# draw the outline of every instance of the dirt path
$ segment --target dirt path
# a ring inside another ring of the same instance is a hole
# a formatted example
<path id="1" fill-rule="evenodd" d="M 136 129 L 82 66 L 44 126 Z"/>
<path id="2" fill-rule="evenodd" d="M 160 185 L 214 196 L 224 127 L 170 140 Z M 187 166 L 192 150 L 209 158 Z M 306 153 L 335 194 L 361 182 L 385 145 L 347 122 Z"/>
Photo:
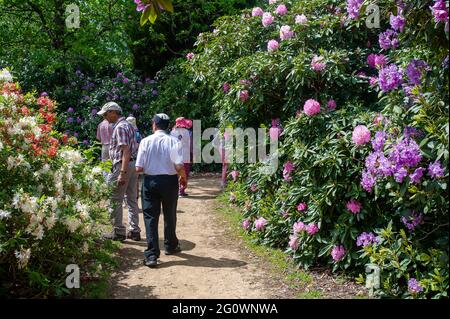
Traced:
<path id="1" fill-rule="evenodd" d="M 112 284 L 111 293 L 113 298 L 162 298 L 166 299 L 179 298 L 272 298 L 276 296 L 274 289 L 270 289 L 264 280 L 265 274 L 258 266 L 257 262 L 249 260 L 242 253 L 237 245 L 231 245 L 225 230 L 214 222 L 217 217 L 213 211 L 215 197 L 220 191 L 218 178 L 198 177 L 190 180 L 189 197 L 180 199 L 178 206 L 177 234 L 183 251 L 179 254 L 171 256 L 164 256 L 162 238 L 160 238 L 160 246 L 162 250 L 160 261 L 157 268 L 151 269 L 143 265 L 143 251 L 146 247 L 144 222 L 140 215 L 140 224 L 143 231 L 143 237 L 141 242 L 125 241 L 119 255 L 120 269 L 112 278 Z M 159 235 L 163 235 L 162 228 L 163 222 L 161 217 Z"/>

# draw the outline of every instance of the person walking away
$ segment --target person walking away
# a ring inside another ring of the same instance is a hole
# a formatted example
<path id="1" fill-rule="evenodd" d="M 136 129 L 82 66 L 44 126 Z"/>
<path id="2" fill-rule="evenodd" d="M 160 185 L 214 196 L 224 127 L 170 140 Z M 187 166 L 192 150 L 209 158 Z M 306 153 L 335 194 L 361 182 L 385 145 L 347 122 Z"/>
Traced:
<path id="1" fill-rule="evenodd" d="M 130 115 L 126 120 L 131 124 L 135 131 L 136 141 L 138 145 L 138 149 L 139 147 L 139 145 L 142 139 L 141 135 L 137 126 L 136 119 L 136 118 Z M 141 183 L 141 177 L 138 173 L 136 198 L 138 201 L 139 195 L 139 186 Z M 125 201 L 126 203 L 126 194 L 125 196 Z M 124 203 L 125 204 L 127 205 L 128 204 Z"/>
<path id="2" fill-rule="evenodd" d="M 100 142 L 102 145 L 102 150 L 101 157 L 102 161 L 105 161 L 110 159 L 109 154 L 109 149 L 110 141 L 113 129 L 113 124 L 110 123 L 105 119 L 98 125 L 97 130 L 97 138 Z"/>
<path id="3" fill-rule="evenodd" d="M 191 169 L 193 155 L 193 151 L 192 130 L 191 132 L 192 124 L 192 120 L 186 119 L 184 117 L 180 117 L 175 120 L 175 125 L 171 132 L 171 135 L 178 139 L 181 143 L 182 150 L 183 162 L 184 167 L 186 176 L 186 187 L 180 184 L 179 187 L 179 197 L 185 197 L 189 195 L 184 191 L 187 187 L 190 173 Z"/>
<path id="4" fill-rule="evenodd" d="M 138 148 L 133 127 L 128 123 L 122 115 L 122 109 L 116 102 L 107 102 L 97 114 L 102 116 L 110 123 L 114 124 L 110 142 L 109 155 L 113 165 L 111 171 L 108 176 L 108 182 L 114 186 L 111 203 L 113 205 L 110 209 L 111 216 L 114 221 L 114 229 L 112 233 L 104 234 L 104 239 L 109 239 L 122 241 L 128 238 L 137 241 L 141 241 L 138 215 L 139 211 L 136 195 L 137 191 L 137 175 L 135 169 L 136 159 Z M 129 230 L 127 234 L 123 222 L 123 209 L 122 204 L 126 193 L 129 210 L 128 216 Z"/>
<path id="5" fill-rule="evenodd" d="M 142 206 L 146 230 L 147 248 L 144 252 L 144 265 L 151 267 L 156 267 L 160 253 L 158 231 L 158 224 L 162 206 L 164 218 L 164 240 L 165 254 L 168 255 L 177 253 L 181 251 L 179 241 L 176 235 L 176 228 L 177 216 L 176 216 L 178 196 L 179 184 L 186 185 L 186 178 L 183 163 L 181 145 L 177 139 L 166 132 L 169 124 L 169 118 L 166 114 L 162 113 L 154 116 L 152 126 L 154 134 L 147 137 L 142 140 L 139 148 L 136 165 L 136 171 L 144 174 L 142 193 Z"/>

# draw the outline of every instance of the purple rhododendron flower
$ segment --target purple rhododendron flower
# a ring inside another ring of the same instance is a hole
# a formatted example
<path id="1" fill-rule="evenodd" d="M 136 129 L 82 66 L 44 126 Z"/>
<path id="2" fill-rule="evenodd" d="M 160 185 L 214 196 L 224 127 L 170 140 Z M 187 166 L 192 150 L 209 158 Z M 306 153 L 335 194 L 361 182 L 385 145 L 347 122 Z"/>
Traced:
<path id="1" fill-rule="evenodd" d="M 421 167 L 418 167 L 413 173 L 409 175 L 411 182 L 411 183 L 415 184 L 419 184 L 423 176 L 425 169 Z"/>
<path id="2" fill-rule="evenodd" d="M 362 246 L 364 247 L 369 246 L 375 243 L 378 243 L 379 241 L 377 237 L 371 232 L 369 233 L 364 232 L 358 236 L 357 239 L 357 245 L 358 247 Z"/>
<path id="3" fill-rule="evenodd" d="M 448 10 L 446 7 L 445 1 L 443 0 L 435 0 L 434 6 L 430 7 L 436 23 L 441 22 L 447 22 L 447 24 L 449 19 L 448 16 Z"/>
<path id="4" fill-rule="evenodd" d="M 361 185 L 365 191 L 366 190 L 367 192 L 371 192 L 376 183 L 376 178 L 371 174 L 365 170 L 362 172 Z"/>
<path id="5" fill-rule="evenodd" d="M 378 81 L 380 87 L 383 92 L 387 92 L 397 88 L 402 84 L 402 74 L 398 68 L 395 64 L 392 64 L 387 66 L 380 70 L 379 74 Z"/>
<path id="6" fill-rule="evenodd" d="M 401 32 L 403 32 L 406 21 L 406 20 L 404 17 L 399 14 L 396 16 L 394 16 L 391 12 L 390 19 L 390 24 L 393 30 Z"/>
<path id="7" fill-rule="evenodd" d="M 349 16 L 351 19 L 355 19 L 359 17 L 359 12 L 363 2 L 365 1 L 363 0 L 347 0 L 347 9 L 346 7 Z"/>
<path id="8" fill-rule="evenodd" d="M 298 24 L 302 24 L 302 25 L 307 23 L 308 21 L 307 17 L 303 14 L 299 15 L 296 15 L 295 18 L 295 23 Z"/>
<path id="9" fill-rule="evenodd" d="M 248 90 L 242 90 L 240 93 L 239 100 L 240 98 L 240 101 L 244 102 L 248 100 L 249 98 L 249 94 Z"/>
<path id="10" fill-rule="evenodd" d="M 280 39 L 283 40 L 287 40 L 293 37 L 295 32 L 291 31 L 291 27 L 287 25 L 285 25 L 280 28 Z"/>
<path id="11" fill-rule="evenodd" d="M 444 176 L 444 169 L 439 161 L 435 161 L 434 163 L 430 163 L 428 167 L 428 175 L 434 179 L 440 178 Z"/>
<path id="12" fill-rule="evenodd" d="M 408 65 L 406 69 L 406 74 L 410 83 L 417 85 L 421 85 L 421 79 L 423 75 L 423 71 L 430 71 L 431 69 L 427 63 L 426 62 L 422 60 L 418 60 L 414 59 Z"/>
<path id="13" fill-rule="evenodd" d="M 398 44 L 398 37 L 397 33 L 393 30 L 389 29 L 384 32 L 379 34 L 379 44 L 382 49 L 386 50 L 390 48 L 397 48 Z"/>
<path id="14" fill-rule="evenodd" d="M 326 66 L 326 62 L 324 62 L 324 57 L 315 55 L 312 60 L 311 62 L 311 66 L 312 70 L 317 71 L 315 72 L 320 72 L 324 70 Z"/>
<path id="15" fill-rule="evenodd" d="M 382 151 L 385 143 L 386 141 L 386 133 L 383 131 L 377 131 L 374 138 L 372 140 L 372 145 L 373 149 L 377 152 Z"/>
<path id="16" fill-rule="evenodd" d="M 402 223 L 406 226 L 409 231 L 413 231 L 417 226 L 423 222 L 423 214 L 419 214 L 414 211 L 410 212 L 409 216 L 403 216 L 401 219 Z"/>
<path id="17" fill-rule="evenodd" d="M 420 284 L 415 278 L 412 278 L 408 280 L 408 288 L 411 293 L 415 294 L 419 293 L 423 291 L 423 287 Z"/>
<path id="18" fill-rule="evenodd" d="M 306 230 L 307 233 L 312 236 L 313 235 L 315 235 L 319 230 L 319 229 L 318 225 L 314 223 L 311 223 L 307 225 Z"/>
<path id="19" fill-rule="evenodd" d="M 247 219 L 246 219 L 242 222 L 242 226 L 244 230 L 248 230 L 250 228 L 251 224 L 251 222 Z"/>

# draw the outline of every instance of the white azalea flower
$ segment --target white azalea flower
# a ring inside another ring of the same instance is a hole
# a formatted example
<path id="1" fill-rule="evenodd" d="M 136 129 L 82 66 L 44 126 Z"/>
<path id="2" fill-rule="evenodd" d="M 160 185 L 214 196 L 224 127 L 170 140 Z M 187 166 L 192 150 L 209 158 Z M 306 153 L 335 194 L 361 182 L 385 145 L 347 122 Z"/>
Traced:
<path id="1" fill-rule="evenodd" d="M 2 69 L 0 72 L 0 82 L 12 82 L 13 80 L 11 73 L 6 69 Z"/>
<path id="2" fill-rule="evenodd" d="M 11 216 L 11 212 L 3 210 L 0 210 L 0 219 L 6 219 L 10 217 Z"/>
<path id="3" fill-rule="evenodd" d="M 18 265 L 20 270 L 21 269 L 25 268 L 28 263 L 29 260 L 31 255 L 31 250 L 30 248 L 26 249 L 26 250 L 22 248 L 20 251 L 15 250 L 15 255 L 18 260 Z"/>

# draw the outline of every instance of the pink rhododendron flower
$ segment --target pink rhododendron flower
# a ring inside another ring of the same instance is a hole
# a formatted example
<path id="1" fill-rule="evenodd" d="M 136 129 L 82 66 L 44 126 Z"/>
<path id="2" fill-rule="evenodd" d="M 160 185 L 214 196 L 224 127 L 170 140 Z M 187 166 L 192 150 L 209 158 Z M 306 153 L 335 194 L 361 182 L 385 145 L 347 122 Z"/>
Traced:
<path id="1" fill-rule="evenodd" d="M 276 8 L 275 13 L 278 15 L 284 15 L 288 13 L 287 7 L 283 4 L 281 4 Z"/>
<path id="2" fill-rule="evenodd" d="M 296 15 L 295 18 L 295 23 L 298 24 L 306 24 L 308 21 L 307 17 L 303 14 L 299 15 Z"/>
<path id="3" fill-rule="evenodd" d="M 297 206 L 297 210 L 299 211 L 303 211 L 307 209 L 307 207 L 308 207 L 306 203 L 303 202 L 301 203 Z"/>
<path id="4" fill-rule="evenodd" d="M 332 110 L 336 109 L 337 105 L 335 101 L 333 100 L 329 100 L 327 104 L 328 108 L 328 109 Z"/>
<path id="5" fill-rule="evenodd" d="M 222 88 L 224 93 L 228 93 L 230 89 L 230 85 L 226 82 L 224 83 Z"/>
<path id="6" fill-rule="evenodd" d="M 291 27 L 287 25 L 285 25 L 280 28 L 280 36 L 281 40 L 287 40 L 293 37 L 295 32 L 291 31 Z"/>
<path id="7" fill-rule="evenodd" d="M 239 172 L 237 170 L 233 170 L 231 173 L 231 175 L 233 179 L 234 182 L 236 182 L 239 176 Z"/>
<path id="8" fill-rule="evenodd" d="M 369 130 L 366 126 L 362 125 L 359 125 L 355 127 L 353 131 L 352 138 L 353 142 L 358 145 L 363 145 L 369 142 L 371 138 L 371 135 Z"/>
<path id="9" fill-rule="evenodd" d="M 312 60 L 311 63 L 311 67 L 314 71 L 319 72 L 323 71 L 325 69 L 326 65 L 327 64 L 323 61 L 324 59 L 324 57 L 315 55 Z"/>
<path id="10" fill-rule="evenodd" d="M 256 192 L 258 188 L 256 183 L 252 183 L 254 184 L 251 184 L 250 189 L 252 192 Z"/>
<path id="11" fill-rule="evenodd" d="M 243 102 L 247 101 L 249 97 L 249 93 L 248 90 L 244 90 L 240 92 L 240 100 Z"/>
<path id="12" fill-rule="evenodd" d="M 252 13 L 252 17 L 258 16 L 262 16 L 264 13 L 264 11 L 259 7 L 255 7 L 254 9 L 253 7 Z"/>
<path id="13" fill-rule="evenodd" d="M 298 248 L 299 243 L 298 241 L 298 237 L 294 235 L 292 235 L 288 238 L 290 239 L 289 243 L 289 247 L 294 250 L 297 250 Z"/>
<path id="14" fill-rule="evenodd" d="M 304 113 L 309 116 L 313 116 L 319 113 L 320 111 L 320 105 L 316 100 L 312 99 L 309 99 L 305 102 L 304 107 Z"/>
<path id="15" fill-rule="evenodd" d="M 314 223 L 310 223 L 309 225 L 308 223 L 306 230 L 309 235 L 312 235 L 316 234 L 319 230 L 319 229 L 318 225 Z"/>
<path id="16" fill-rule="evenodd" d="M 295 223 L 294 223 L 293 227 L 293 231 L 294 235 L 296 235 L 301 232 L 304 231 L 306 231 L 307 227 L 303 222 L 297 222 Z"/>
<path id="17" fill-rule="evenodd" d="M 283 177 L 285 181 L 291 181 L 292 179 L 292 177 L 290 175 L 293 170 L 294 170 L 294 166 L 292 162 L 289 161 L 284 164 L 283 173 Z"/>
<path id="18" fill-rule="evenodd" d="M 370 86 L 374 87 L 378 85 L 378 78 L 373 76 L 369 78 L 369 82 Z"/>
<path id="19" fill-rule="evenodd" d="M 246 219 L 242 222 L 242 226 L 244 230 L 248 230 L 250 228 L 251 222 L 247 219 Z"/>
<path id="20" fill-rule="evenodd" d="M 344 249 L 343 245 L 338 245 L 340 246 L 335 246 L 332 250 L 331 254 L 334 261 L 337 262 L 341 260 L 345 254 L 345 247 Z"/>
<path id="21" fill-rule="evenodd" d="M 273 39 L 268 42 L 268 51 L 274 51 L 278 49 L 279 47 L 279 43 L 275 40 Z"/>
<path id="22" fill-rule="evenodd" d="M 263 230 L 268 223 L 268 222 L 265 218 L 261 217 L 259 218 L 255 221 L 255 228 L 258 232 L 259 231 Z"/>
<path id="23" fill-rule="evenodd" d="M 360 212 L 362 207 L 361 203 L 360 203 L 354 199 L 351 199 L 346 205 L 347 209 L 354 214 L 356 214 Z"/>
<path id="24" fill-rule="evenodd" d="M 266 13 L 263 14 L 262 19 L 262 24 L 265 28 L 266 27 L 270 25 L 274 22 L 274 18 L 271 13 L 266 12 Z"/>
<path id="25" fill-rule="evenodd" d="M 194 53 L 191 52 L 187 54 L 186 57 L 188 60 L 192 60 L 195 56 Z"/>

